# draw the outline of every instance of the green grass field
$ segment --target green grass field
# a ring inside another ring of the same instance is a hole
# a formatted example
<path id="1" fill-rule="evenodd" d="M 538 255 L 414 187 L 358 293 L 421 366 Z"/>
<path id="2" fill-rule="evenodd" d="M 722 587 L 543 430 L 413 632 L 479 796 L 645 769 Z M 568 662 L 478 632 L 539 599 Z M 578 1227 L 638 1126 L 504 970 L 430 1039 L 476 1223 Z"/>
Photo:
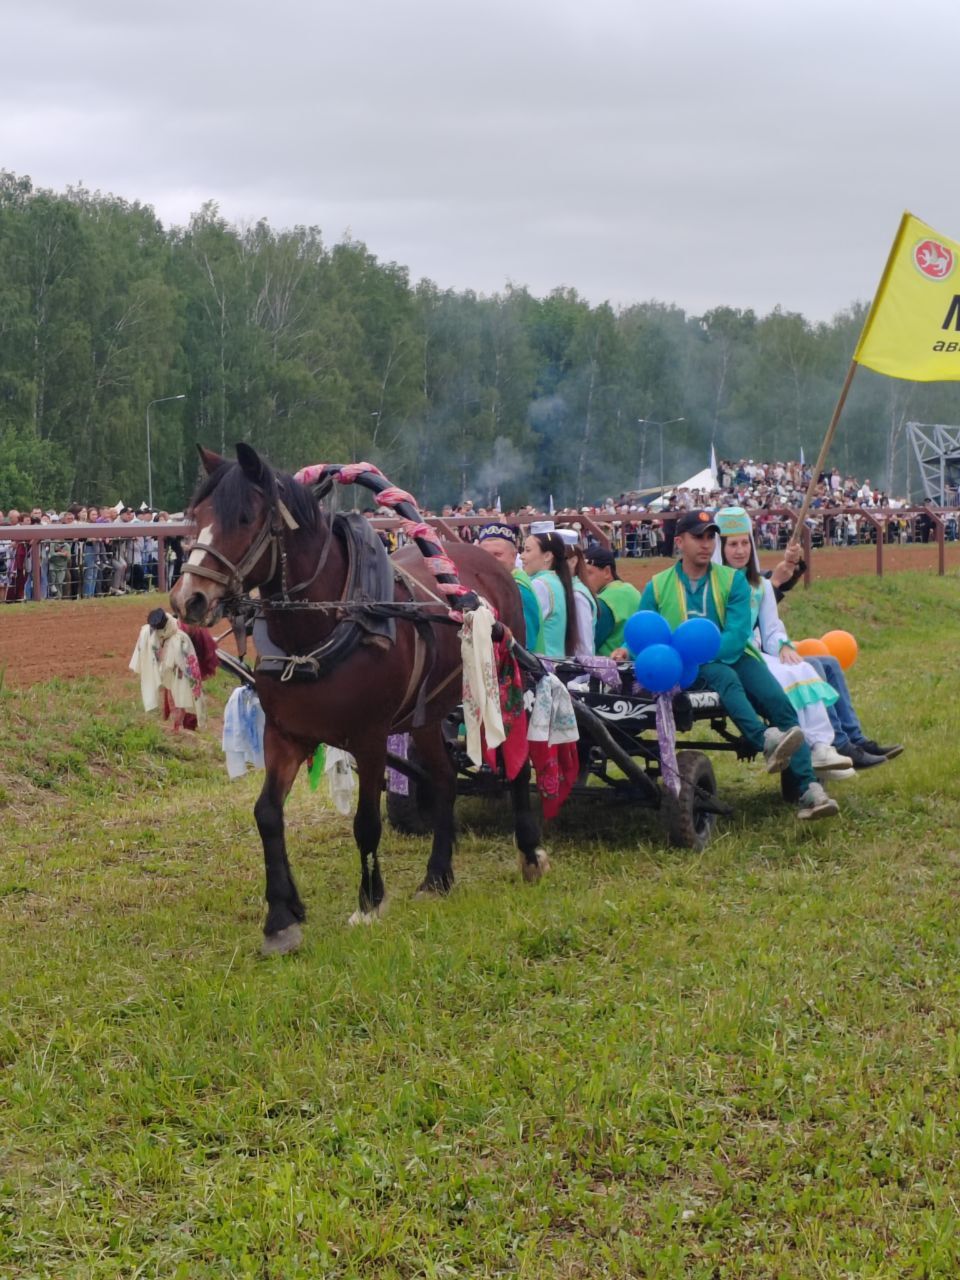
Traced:
<path id="1" fill-rule="evenodd" d="M 851 682 L 868 734 L 909 744 L 902 758 L 836 788 L 842 818 L 801 828 L 759 767 L 722 761 L 721 790 L 738 808 L 703 856 L 665 848 L 654 816 L 590 806 L 568 811 L 547 837 L 554 873 L 535 889 L 520 885 L 506 812 L 476 803 L 462 806 L 457 891 L 445 902 L 412 901 L 427 850 L 386 830 L 383 848 L 391 911 L 377 928 L 349 931 L 359 872 L 349 824 L 299 780 L 288 806 L 291 857 L 310 914 L 303 950 L 285 959 L 261 960 L 262 864 L 250 813 L 258 779 L 229 784 L 212 738 L 173 738 L 139 711 L 136 691 L 79 679 L 0 694 L 0 1276 L 7 1277 L 498 1277 L 956 1277 L 960 1269 L 960 930 L 957 916 L 959 800 L 956 739 L 960 605 L 956 580 L 907 575 L 825 583 L 792 599 L 784 616 L 797 637 L 846 624 L 863 645 Z"/>

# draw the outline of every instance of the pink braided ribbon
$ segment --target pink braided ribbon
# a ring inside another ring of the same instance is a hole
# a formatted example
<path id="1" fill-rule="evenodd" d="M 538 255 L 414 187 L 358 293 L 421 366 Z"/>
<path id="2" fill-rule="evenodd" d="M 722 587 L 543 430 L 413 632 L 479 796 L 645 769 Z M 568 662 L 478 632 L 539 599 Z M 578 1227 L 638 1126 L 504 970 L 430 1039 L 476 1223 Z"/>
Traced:
<path id="1" fill-rule="evenodd" d="M 391 486 L 376 494 L 376 502 L 382 506 L 395 507 L 402 502 L 407 502 L 418 510 L 418 504 L 411 494 L 395 486 Z"/>
<path id="2" fill-rule="evenodd" d="M 321 477 L 323 472 L 329 464 L 314 464 L 305 467 L 295 473 L 294 478 L 296 481 L 304 485 L 310 485 L 316 483 Z"/>
<path id="3" fill-rule="evenodd" d="M 377 466 L 363 461 L 343 466 L 337 477 L 339 482 L 344 485 L 355 483 L 357 477 L 363 474 L 374 474 L 378 476 L 384 476 Z"/>
<path id="4" fill-rule="evenodd" d="M 437 533 L 429 526 L 422 522 L 418 523 L 408 520 L 404 520 L 401 526 L 405 534 L 413 540 L 424 539 L 435 543 L 437 539 Z"/>
<path id="5" fill-rule="evenodd" d="M 439 555 L 433 555 L 427 558 L 427 562 L 432 573 L 437 576 L 445 574 L 457 577 L 457 571 L 454 562 L 447 556 L 441 554 Z"/>

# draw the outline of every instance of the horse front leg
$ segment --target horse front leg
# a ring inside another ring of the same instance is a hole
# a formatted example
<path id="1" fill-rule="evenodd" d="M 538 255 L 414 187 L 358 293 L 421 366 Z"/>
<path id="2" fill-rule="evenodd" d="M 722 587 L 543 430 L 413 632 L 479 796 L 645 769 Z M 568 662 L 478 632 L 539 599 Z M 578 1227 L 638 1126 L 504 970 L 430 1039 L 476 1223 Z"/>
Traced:
<path id="1" fill-rule="evenodd" d="M 385 891 L 379 863 L 378 851 L 382 828 L 380 811 L 386 761 L 386 739 L 358 744 L 353 740 L 351 747 L 357 765 L 358 779 L 358 804 L 354 820 L 354 834 L 360 856 L 361 872 L 358 909 L 349 918 L 349 925 L 370 924 L 379 918 L 384 909 Z"/>
<path id="2" fill-rule="evenodd" d="M 413 731 L 412 736 L 421 765 L 431 777 L 430 797 L 434 828 L 432 848 L 424 879 L 418 889 L 418 895 L 433 894 L 446 894 L 454 885 L 453 854 L 455 839 L 454 806 L 456 795 L 456 773 L 447 751 L 440 725 L 435 723 Z"/>
<path id="3" fill-rule="evenodd" d="M 532 806 L 530 789 L 531 773 L 530 762 L 526 761 L 510 784 L 516 842 L 519 852 L 519 867 L 524 880 L 528 883 L 537 883 L 550 869 L 549 857 L 541 845 L 541 824 Z"/>
<path id="4" fill-rule="evenodd" d="M 285 843 L 283 806 L 306 754 L 305 749 L 288 738 L 268 722 L 264 734 L 265 783 L 253 810 L 263 845 L 266 877 L 266 896 L 268 908 L 264 929 L 263 955 L 284 954 L 297 949 L 302 941 L 301 924 L 307 914 L 291 874 Z"/>

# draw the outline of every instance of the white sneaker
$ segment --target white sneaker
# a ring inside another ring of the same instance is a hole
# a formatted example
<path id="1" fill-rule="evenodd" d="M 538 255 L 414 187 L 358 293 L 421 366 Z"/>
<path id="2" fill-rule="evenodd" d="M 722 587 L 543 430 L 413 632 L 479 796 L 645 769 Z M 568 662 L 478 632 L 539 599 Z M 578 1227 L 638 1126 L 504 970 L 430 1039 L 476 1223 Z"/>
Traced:
<path id="1" fill-rule="evenodd" d="M 828 771 L 823 774 L 823 780 L 831 782 L 849 780 L 857 777 L 857 770 L 853 768 L 847 769 L 839 769 Z"/>
<path id="2" fill-rule="evenodd" d="M 782 772 L 796 752 L 804 743 L 804 735 L 798 724 L 785 732 L 773 727 L 767 728 L 764 735 L 764 755 L 767 772 L 772 774 Z"/>
<path id="3" fill-rule="evenodd" d="M 797 814 L 798 820 L 809 821 L 834 816 L 839 813 L 839 807 L 836 801 L 830 798 L 820 783 L 812 783 L 800 798 Z"/>
<path id="4" fill-rule="evenodd" d="M 853 763 L 852 759 L 837 752 L 832 744 L 818 743 L 811 748 L 812 767 L 817 771 L 826 771 L 843 770 L 852 768 Z"/>

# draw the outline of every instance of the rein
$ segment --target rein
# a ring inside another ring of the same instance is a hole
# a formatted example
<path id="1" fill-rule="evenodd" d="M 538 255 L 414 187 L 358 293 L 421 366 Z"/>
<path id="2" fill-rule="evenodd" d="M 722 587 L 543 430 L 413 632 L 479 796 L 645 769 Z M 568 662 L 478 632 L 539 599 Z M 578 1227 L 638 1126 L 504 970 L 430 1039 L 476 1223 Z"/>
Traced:
<path id="1" fill-rule="evenodd" d="M 374 493 L 378 505 L 394 510 L 401 518 L 403 531 L 415 542 L 435 580 L 435 591 L 396 565 L 391 565 L 393 582 L 404 586 L 412 598 L 407 601 L 366 597 L 360 585 L 356 538 L 346 538 L 348 569 L 340 599 L 317 601 L 291 598 L 305 591 L 319 578 L 327 562 L 336 535 L 332 524 L 312 572 L 302 581 L 290 587 L 285 533 L 300 527 L 278 493 L 261 528 L 237 564 L 216 548 L 196 541 L 188 548 L 212 557 L 222 568 L 189 565 L 189 572 L 224 586 L 223 613 L 233 619 L 240 654 L 245 651 L 247 626 L 273 612 L 317 613 L 336 617 L 336 626 L 324 642 L 307 654 L 284 656 L 281 680 L 288 681 L 300 670 L 319 676 L 325 664 L 340 662 L 356 641 L 349 638 L 359 627 L 369 629 L 374 621 L 380 628 L 396 618 L 414 624 L 417 633 L 416 656 L 422 666 L 422 641 L 429 641 L 429 624 L 462 626 L 464 609 L 476 609 L 481 599 L 460 583 L 454 562 L 444 553 L 433 530 L 425 524 L 413 496 L 394 486 L 372 463 L 323 464 L 302 469 L 293 479 L 313 489 L 318 503 L 335 483 L 361 485 Z M 277 595 L 255 598 L 244 591 L 244 580 L 269 550 L 270 560 L 264 583 L 276 577 L 279 569 L 280 590 Z M 425 593 L 429 601 L 415 598 Z"/>
<path id="2" fill-rule="evenodd" d="M 201 550 L 224 566 L 227 572 L 201 565 L 189 567 L 190 573 L 225 586 L 224 612 L 229 616 L 244 615 L 247 619 L 263 616 L 264 610 L 333 613 L 346 620 L 368 616 L 420 620 L 453 625 L 462 624 L 462 609 L 451 608 L 447 601 L 455 601 L 468 610 L 477 606 L 479 597 L 460 583 L 454 562 L 444 554 L 433 530 L 425 524 L 413 495 L 393 485 L 374 464 L 362 462 L 351 464 L 317 464 L 300 469 L 293 479 L 316 490 L 318 499 L 326 494 L 334 481 L 342 485 L 357 484 L 373 492 L 378 505 L 395 511 L 401 518 L 403 531 L 416 543 L 430 572 L 434 575 L 439 596 L 395 565 L 394 578 L 404 583 L 412 596 L 417 588 L 432 596 L 432 603 L 415 601 L 311 601 L 290 599 L 294 595 L 307 589 L 321 574 L 329 556 L 333 538 L 332 532 L 325 542 L 317 564 L 308 578 L 289 587 L 284 529 L 295 531 L 300 527 L 281 498 L 277 497 L 275 509 L 237 565 L 217 548 L 193 542 L 185 551 Z M 243 582 L 269 546 L 271 561 L 265 581 L 269 581 L 280 567 L 281 588 L 280 597 L 255 598 L 243 592 Z"/>

